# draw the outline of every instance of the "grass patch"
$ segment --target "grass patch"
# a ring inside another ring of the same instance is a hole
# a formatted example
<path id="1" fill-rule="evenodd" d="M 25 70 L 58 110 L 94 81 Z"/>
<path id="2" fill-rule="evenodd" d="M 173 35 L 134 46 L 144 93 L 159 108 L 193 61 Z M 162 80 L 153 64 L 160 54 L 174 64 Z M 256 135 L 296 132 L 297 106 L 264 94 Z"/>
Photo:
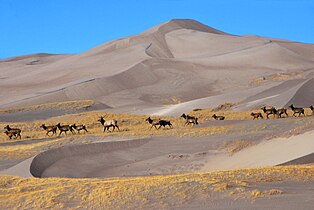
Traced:
<path id="1" fill-rule="evenodd" d="M 222 148 L 224 150 L 231 154 L 231 155 L 244 149 L 252 145 L 250 141 L 244 140 L 236 140 L 234 141 L 228 142 L 223 145 Z"/>
<path id="2" fill-rule="evenodd" d="M 77 110 L 87 108 L 95 104 L 95 102 L 91 100 L 78 100 L 76 101 L 56 102 L 29 106 L 25 107 L 8 109 L 0 109 L 0 113 L 4 113 L 2 114 L 9 113 L 22 112 L 40 110 L 56 109 L 63 110 L 70 110 L 68 109 Z"/>
<path id="3" fill-rule="evenodd" d="M 266 190 L 262 191 L 258 189 L 250 191 L 250 187 L 248 183 L 258 183 L 273 182 L 285 180 L 298 181 L 314 181 L 314 166 L 286 166 L 282 167 L 270 167 L 247 169 L 201 173 L 184 174 L 147 177 L 123 178 L 97 179 L 41 178 L 23 178 L 8 176 L 0 176 L 0 209 L 7 209 L 19 208 L 32 209 L 37 209 L 48 208 L 59 209 L 66 208 L 79 209 L 81 208 L 86 209 L 91 208 L 100 209 L 105 206 L 108 209 L 168 208 L 172 206 L 179 205 L 190 200 L 202 198 L 209 199 L 212 193 L 226 193 L 230 196 L 241 196 L 255 199 L 262 197 L 282 194 L 282 191 L 275 189 Z"/>

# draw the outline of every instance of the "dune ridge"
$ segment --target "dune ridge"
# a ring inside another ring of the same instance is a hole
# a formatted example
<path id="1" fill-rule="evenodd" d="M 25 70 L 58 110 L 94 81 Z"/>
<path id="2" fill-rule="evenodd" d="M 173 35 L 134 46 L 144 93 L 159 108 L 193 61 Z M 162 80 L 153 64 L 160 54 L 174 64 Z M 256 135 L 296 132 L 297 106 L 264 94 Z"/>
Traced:
<path id="1" fill-rule="evenodd" d="M 111 41 L 77 55 L 56 55 L 42 54 L 22 56 L 0 61 L 0 70 L 2 74 L 0 86 L 0 107 L 7 108 L 59 101 L 84 100 L 94 100 L 100 102 L 114 110 L 118 110 L 123 107 L 123 110 L 131 112 L 134 108 L 140 109 L 148 104 L 153 108 L 158 109 L 171 97 L 176 97 L 182 102 L 194 101 L 204 98 L 224 96 L 230 94 L 239 95 L 249 88 L 254 92 L 254 87 L 250 87 L 249 81 L 258 78 L 266 78 L 270 75 L 281 73 L 289 74 L 307 72 L 302 79 L 313 79 L 314 65 L 314 59 L 312 55 L 314 51 L 314 45 L 256 36 L 237 36 L 217 30 L 194 20 L 184 19 L 175 19 L 146 30 L 140 34 Z M 289 102 L 306 106 L 314 103 L 308 96 L 302 93 L 311 86 L 310 80 L 306 87 L 301 85 L 296 97 L 278 97 L 267 101 L 267 103 L 276 105 L 278 100 L 283 102 L 279 105 L 286 106 Z M 267 80 L 261 84 L 266 89 L 279 81 Z M 242 95 L 235 101 L 240 102 L 246 96 Z M 239 109 L 250 109 L 251 107 L 244 105 Z M 295 79 L 287 77 L 282 82 Z M 125 105 L 130 105 L 133 109 L 127 109 Z M 208 98 L 209 104 L 212 104 L 212 100 Z M 144 111 L 149 113 L 150 109 Z"/>

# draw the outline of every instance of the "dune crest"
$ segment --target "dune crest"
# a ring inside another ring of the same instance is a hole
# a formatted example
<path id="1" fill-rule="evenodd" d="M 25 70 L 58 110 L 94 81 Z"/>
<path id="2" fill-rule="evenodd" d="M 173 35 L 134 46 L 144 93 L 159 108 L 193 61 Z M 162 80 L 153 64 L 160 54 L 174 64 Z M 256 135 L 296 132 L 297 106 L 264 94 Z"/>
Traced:
<path id="1" fill-rule="evenodd" d="M 311 82 L 299 90 L 295 90 L 296 96 L 291 92 L 291 96 L 272 98 L 272 88 L 288 81 L 292 84 L 300 79 L 308 80 L 313 78 L 314 66 L 314 45 L 256 36 L 235 36 L 210 27 L 194 20 L 184 19 L 174 19 L 149 29 L 140 34 L 108 42 L 82 53 L 75 55 L 57 55 L 41 54 L 21 56 L 0 61 L 1 82 L 0 107 L 7 108 L 59 101 L 86 100 L 93 100 L 104 104 L 112 109 L 130 112 L 150 106 L 144 113 L 153 113 L 161 111 L 160 107 L 168 104 L 171 98 L 177 98 L 179 102 L 192 102 L 196 108 L 200 100 L 205 99 L 209 105 L 215 103 L 211 99 L 224 98 L 233 95 L 232 102 L 238 103 L 246 98 L 257 96 L 264 92 L 263 96 L 270 99 L 266 102 L 270 104 L 280 101 L 282 106 L 292 103 L 308 106 L 314 103 L 313 97 L 307 97 L 313 93 L 304 90 L 310 90 Z M 245 103 L 238 109 L 251 109 Z M 285 77 L 276 77 L 272 75 L 285 75 Z M 252 81 L 259 81 L 255 85 Z M 256 106 L 263 105 L 256 102 Z"/>

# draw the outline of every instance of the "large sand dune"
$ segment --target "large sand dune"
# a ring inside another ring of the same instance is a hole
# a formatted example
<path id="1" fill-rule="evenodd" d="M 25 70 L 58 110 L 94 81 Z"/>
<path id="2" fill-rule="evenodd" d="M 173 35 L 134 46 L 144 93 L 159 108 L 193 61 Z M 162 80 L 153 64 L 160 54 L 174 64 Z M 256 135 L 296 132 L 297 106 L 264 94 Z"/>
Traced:
<path id="1" fill-rule="evenodd" d="M 286 106 L 290 103 L 306 106 L 314 103 L 313 92 L 304 91 L 313 88 L 314 56 L 314 45 L 255 36 L 236 36 L 217 30 L 193 20 L 172 20 L 154 27 L 140 34 L 109 42 L 77 55 L 56 55 L 42 54 L 23 56 L 0 61 L 1 82 L 0 87 L 0 107 L 13 107 L 59 101 L 66 101 L 84 99 L 90 99 L 100 102 L 113 110 L 121 110 L 131 112 L 139 108 L 146 113 L 162 112 L 161 105 L 173 103 L 173 98 L 178 99 L 174 102 L 192 102 L 194 108 L 202 106 L 200 102 L 204 98 L 209 106 L 216 105 L 216 98 L 224 98 L 236 103 L 246 101 L 239 105 L 237 109 L 247 109 L 265 104 L 281 106 Z M 291 84 L 287 89 L 273 88 L 290 79 Z M 269 100 L 259 102 L 261 94 Z M 255 85 L 254 81 L 262 78 L 262 81 Z M 238 97 L 227 98 L 231 95 Z M 145 110 L 141 108 L 150 108 Z"/>

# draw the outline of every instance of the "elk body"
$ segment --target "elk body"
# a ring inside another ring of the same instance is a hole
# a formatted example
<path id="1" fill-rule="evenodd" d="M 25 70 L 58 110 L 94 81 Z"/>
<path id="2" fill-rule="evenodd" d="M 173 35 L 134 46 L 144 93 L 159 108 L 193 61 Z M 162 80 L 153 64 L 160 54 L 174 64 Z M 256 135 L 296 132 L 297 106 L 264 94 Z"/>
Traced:
<path id="1" fill-rule="evenodd" d="M 274 107 L 267 109 L 266 108 L 265 106 L 261 108 L 266 115 L 267 119 L 269 119 L 269 115 L 273 115 L 275 117 L 277 113 L 277 111 Z"/>
<path id="2" fill-rule="evenodd" d="M 104 133 L 107 129 L 109 132 L 109 128 L 112 127 L 113 127 L 112 133 L 115 129 L 116 127 L 119 131 L 120 130 L 117 123 L 117 120 L 107 120 L 107 121 L 103 118 L 105 117 L 100 117 L 100 119 L 98 120 L 104 127 Z"/>
<path id="3" fill-rule="evenodd" d="M 49 136 L 49 133 L 52 132 L 52 136 L 58 134 L 56 132 L 58 127 L 56 125 L 48 126 L 44 125 L 46 124 L 42 124 L 40 127 L 44 129 L 46 131 L 46 135 Z"/>
<path id="4" fill-rule="evenodd" d="M 184 118 L 186 120 L 185 125 L 186 126 L 190 124 L 192 124 L 192 126 L 197 125 L 198 125 L 198 118 L 197 118 L 193 116 L 186 115 L 184 112 L 180 117 Z"/>
<path id="5" fill-rule="evenodd" d="M 84 133 L 88 132 L 85 125 L 82 124 L 78 125 L 74 124 L 70 126 L 73 128 L 80 134 L 80 131 L 83 130 L 84 130 Z"/>
<path id="6" fill-rule="evenodd" d="M 70 131 L 71 131 L 72 135 L 73 134 L 75 133 L 73 129 L 70 125 L 62 125 L 59 123 L 56 125 L 60 132 L 59 135 L 59 136 L 64 132 L 67 136 L 67 132 Z"/>
<path id="7" fill-rule="evenodd" d="M 303 108 L 294 107 L 292 103 L 290 106 L 289 106 L 294 113 L 293 116 L 297 116 L 294 114 L 300 114 L 298 115 L 299 117 L 302 113 L 305 117 L 305 113 Z"/>
<path id="8" fill-rule="evenodd" d="M 165 120 L 161 120 L 155 121 L 153 120 L 149 117 L 145 120 L 152 125 L 150 129 L 153 127 L 157 128 L 155 129 L 160 129 L 163 125 L 163 127 L 168 126 L 171 128 L 173 128 L 173 127 L 170 121 Z M 159 126 L 158 128 L 156 127 Z"/>
<path id="9" fill-rule="evenodd" d="M 21 134 L 20 136 L 21 130 L 21 129 L 16 128 L 12 128 L 8 125 L 3 128 L 7 130 L 3 132 L 11 139 L 14 135 L 16 139 L 18 136 L 21 140 Z"/>
<path id="10" fill-rule="evenodd" d="M 309 108 L 311 109 L 313 116 L 314 114 L 314 108 L 312 104 Z"/>
<path id="11" fill-rule="evenodd" d="M 16 131 L 17 130 L 13 130 L 9 131 L 7 130 L 3 132 L 8 136 L 11 141 L 12 137 L 15 137 L 16 140 L 18 136 L 21 140 L 21 137 L 20 132 Z"/>
<path id="12" fill-rule="evenodd" d="M 279 109 L 277 109 L 277 114 L 279 118 L 282 118 L 282 116 L 284 113 L 287 118 L 289 116 L 287 112 L 287 109 L 283 108 Z"/>
<path id="13" fill-rule="evenodd" d="M 224 120 L 226 118 L 223 116 L 218 116 L 215 114 L 211 117 L 214 118 L 216 120 Z"/>
<path id="14" fill-rule="evenodd" d="M 253 115 L 253 121 L 255 119 L 262 118 L 263 120 L 263 117 L 261 113 L 260 112 L 256 113 L 252 112 L 251 115 L 252 117 Z"/>

